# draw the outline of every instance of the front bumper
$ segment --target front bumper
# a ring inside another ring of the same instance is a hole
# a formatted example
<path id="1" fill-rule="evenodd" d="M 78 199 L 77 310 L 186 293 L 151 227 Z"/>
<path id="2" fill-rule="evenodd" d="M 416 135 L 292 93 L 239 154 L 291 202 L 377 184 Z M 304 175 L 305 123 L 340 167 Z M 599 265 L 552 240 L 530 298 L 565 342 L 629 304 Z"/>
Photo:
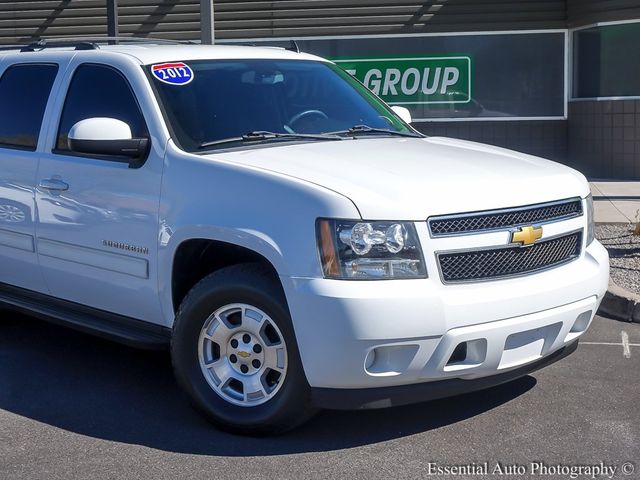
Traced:
<path id="1" fill-rule="evenodd" d="M 561 267 L 522 277 L 489 282 L 445 286 L 436 278 L 371 282 L 282 277 L 307 380 L 316 393 L 321 389 L 361 389 L 366 390 L 417 384 L 428 390 L 441 388 L 426 383 L 454 379 L 465 382 L 493 376 L 497 377 L 532 366 L 575 342 L 589 326 L 608 285 L 608 258 L 606 250 L 596 241 L 589 245 L 578 259 Z M 466 341 L 466 358 L 460 360 L 455 356 L 456 346 Z M 392 397 L 383 395 L 378 400 Z"/>
<path id="2" fill-rule="evenodd" d="M 525 366 L 505 372 L 482 378 L 468 380 L 455 378 L 431 382 L 380 388 L 346 389 L 312 388 L 312 401 L 319 408 L 342 410 L 373 409 L 392 407 L 439 399 L 494 387 L 517 379 L 527 375 L 558 361 L 574 352 L 577 348 L 579 340 L 575 340 L 551 354 Z"/>

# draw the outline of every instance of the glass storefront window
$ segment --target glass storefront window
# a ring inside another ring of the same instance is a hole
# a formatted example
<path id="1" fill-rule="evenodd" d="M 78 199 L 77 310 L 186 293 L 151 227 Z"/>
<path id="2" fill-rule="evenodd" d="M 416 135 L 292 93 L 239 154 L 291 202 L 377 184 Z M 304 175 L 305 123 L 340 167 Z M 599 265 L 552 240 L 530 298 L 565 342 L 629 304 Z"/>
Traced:
<path id="1" fill-rule="evenodd" d="M 518 33 L 511 32 L 450 34 L 446 33 L 426 36 L 414 35 L 404 37 L 328 38 L 301 39 L 297 41 L 301 50 L 332 59 L 341 67 L 359 80 L 390 105 L 398 105 L 408 108 L 416 122 L 443 119 L 527 119 L 536 118 L 563 119 L 565 112 L 565 50 L 566 34 L 560 31 L 538 32 L 523 31 Z M 290 47 L 287 42 L 269 42 L 268 45 Z"/>
<path id="2" fill-rule="evenodd" d="M 640 96 L 640 27 L 640 23 L 629 23 L 625 24 L 609 25 L 578 30 L 573 33 L 573 46 L 574 50 L 573 59 L 573 98 L 613 97 Z"/>

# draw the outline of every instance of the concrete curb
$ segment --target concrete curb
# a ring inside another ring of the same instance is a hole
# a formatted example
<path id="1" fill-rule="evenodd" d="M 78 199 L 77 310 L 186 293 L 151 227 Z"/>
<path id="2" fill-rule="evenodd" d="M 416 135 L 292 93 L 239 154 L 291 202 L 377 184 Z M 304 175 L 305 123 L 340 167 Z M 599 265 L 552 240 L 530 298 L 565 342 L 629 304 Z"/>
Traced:
<path id="1" fill-rule="evenodd" d="M 630 225 L 632 224 L 628 221 L 600 221 L 596 220 L 594 223 L 598 226 L 605 225 Z"/>
<path id="2" fill-rule="evenodd" d="M 597 313 L 622 321 L 640 323 L 640 296 L 618 286 L 610 280 L 608 289 Z"/>

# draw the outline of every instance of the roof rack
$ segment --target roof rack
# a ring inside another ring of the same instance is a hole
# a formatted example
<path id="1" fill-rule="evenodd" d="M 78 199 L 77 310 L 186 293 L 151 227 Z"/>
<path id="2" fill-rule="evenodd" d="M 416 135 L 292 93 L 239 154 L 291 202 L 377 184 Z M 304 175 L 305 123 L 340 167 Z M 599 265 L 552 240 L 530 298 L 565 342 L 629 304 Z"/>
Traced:
<path id="1" fill-rule="evenodd" d="M 59 38 L 42 38 L 27 45 L 22 45 L 6 47 L 0 47 L 3 49 L 20 49 L 21 52 L 34 52 L 43 50 L 49 48 L 74 47 L 75 50 L 95 50 L 100 48 L 100 44 L 109 44 L 111 45 L 131 43 L 136 44 L 193 44 L 196 42 L 188 41 L 183 41 L 153 38 L 131 37 L 81 37 Z"/>
<path id="2" fill-rule="evenodd" d="M 0 51 L 17 50 L 18 50 L 24 47 L 24 45 L 0 45 Z"/>
<path id="3" fill-rule="evenodd" d="M 43 50 L 47 48 L 66 47 L 74 47 L 75 50 L 94 50 L 100 47 L 95 43 L 87 41 L 73 40 L 50 40 L 40 39 L 40 40 L 21 47 L 20 52 L 34 52 Z"/>
<path id="4" fill-rule="evenodd" d="M 291 39 L 290 41 L 290 45 L 289 47 L 285 47 L 285 51 L 286 50 L 292 51 L 296 53 L 300 53 L 300 49 L 297 42 L 295 40 Z"/>

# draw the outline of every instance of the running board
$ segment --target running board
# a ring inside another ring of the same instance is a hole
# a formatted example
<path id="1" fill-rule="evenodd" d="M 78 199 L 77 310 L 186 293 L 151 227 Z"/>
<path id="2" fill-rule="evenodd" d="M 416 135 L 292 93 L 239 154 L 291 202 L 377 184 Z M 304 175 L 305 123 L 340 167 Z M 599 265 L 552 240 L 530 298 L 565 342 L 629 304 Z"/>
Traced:
<path id="1" fill-rule="evenodd" d="M 78 304 L 28 290 L 0 283 L 0 304 L 12 310 L 17 311 L 57 324 L 133 347 L 156 350 L 167 348 L 170 342 L 171 330 L 165 327 Z"/>

